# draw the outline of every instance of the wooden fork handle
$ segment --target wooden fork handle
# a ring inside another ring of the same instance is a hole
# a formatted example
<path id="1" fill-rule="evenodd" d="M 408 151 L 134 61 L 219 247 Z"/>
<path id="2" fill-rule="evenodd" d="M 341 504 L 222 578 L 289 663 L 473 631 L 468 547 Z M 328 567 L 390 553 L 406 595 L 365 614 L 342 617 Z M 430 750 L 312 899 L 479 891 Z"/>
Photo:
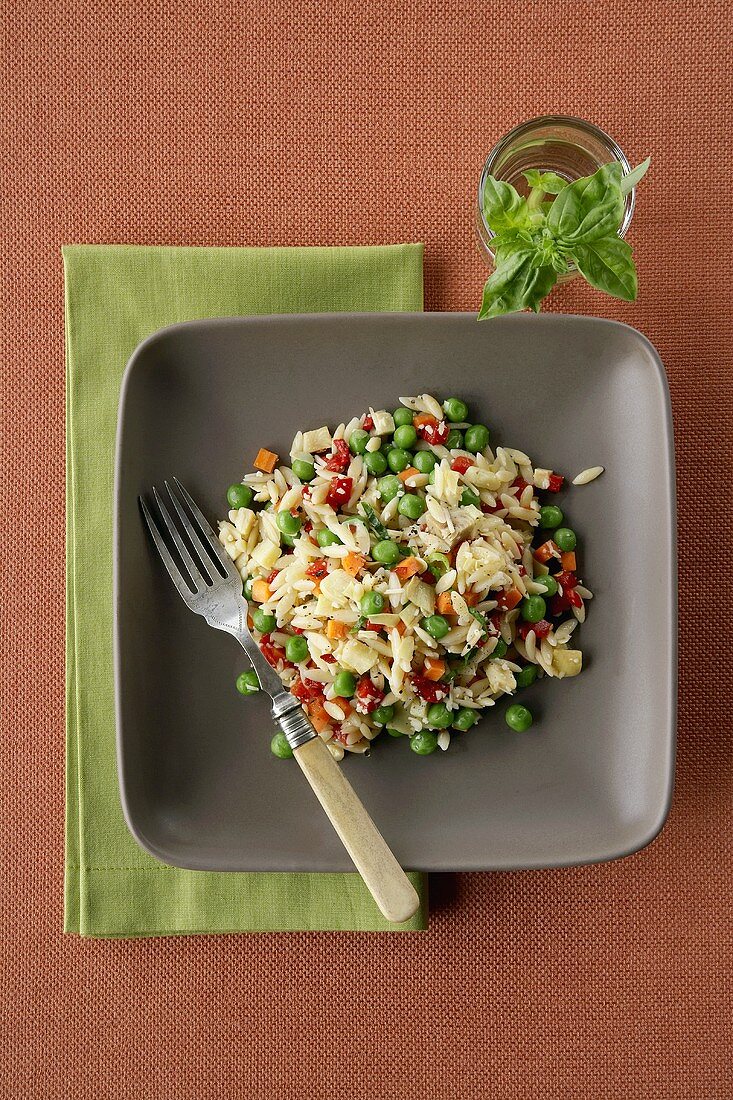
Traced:
<path id="1" fill-rule="evenodd" d="M 294 756 L 384 917 L 390 922 L 403 923 L 413 916 L 420 904 L 417 893 L 323 740 L 317 736 L 294 750 Z"/>

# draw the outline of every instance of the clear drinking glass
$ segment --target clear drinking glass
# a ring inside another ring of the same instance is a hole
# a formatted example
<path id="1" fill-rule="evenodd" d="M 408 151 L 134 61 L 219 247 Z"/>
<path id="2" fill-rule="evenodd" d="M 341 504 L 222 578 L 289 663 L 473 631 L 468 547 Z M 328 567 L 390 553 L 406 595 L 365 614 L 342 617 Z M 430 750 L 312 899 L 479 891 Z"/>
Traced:
<path id="1" fill-rule="evenodd" d="M 495 264 L 490 242 L 494 235 L 483 216 L 483 194 L 486 177 L 491 175 L 514 186 L 521 195 L 528 195 L 529 188 L 523 174 L 530 169 L 554 172 L 569 182 L 592 173 L 605 164 L 617 159 L 625 175 L 632 168 L 618 144 L 599 127 L 575 117 L 558 115 L 548 115 L 532 119 L 512 129 L 493 147 L 486 160 L 479 183 L 476 219 L 476 229 L 479 247 L 491 267 Z M 626 196 L 626 207 L 618 236 L 624 237 L 631 222 L 635 203 L 635 189 Z M 559 277 L 559 282 L 566 282 L 575 277 L 578 271 L 570 264 L 569 271 Z"/>

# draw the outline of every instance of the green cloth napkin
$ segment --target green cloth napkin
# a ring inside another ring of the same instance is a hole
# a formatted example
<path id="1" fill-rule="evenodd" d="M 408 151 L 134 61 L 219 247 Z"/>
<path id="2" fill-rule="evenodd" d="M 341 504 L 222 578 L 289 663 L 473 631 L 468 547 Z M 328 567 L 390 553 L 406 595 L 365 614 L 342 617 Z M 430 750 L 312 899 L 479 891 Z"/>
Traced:
<path id="1" fill-rule="evenodd" d="M 139 848 L 124 824 L 117 784 L 113 698 L 111 577 L 113 460 L 119 388 L 126 362 L 140 341 L 162 327 L 185 320 L 236 315 L 328 311 L 414 311 L 422 309 L 422 244 L 355 248 L 187 248 L 119 246 L 70 246 L 63 249 L 65 271 L 67 422 L 67 732 L 65 930 L 93 936 L 133 936 L 284 930 L 390 930 L 357 874 L 212 873 L 188 871 L 162 865 Z M 417 915 L 399 930 L 425 929 L 427 918 L 425 878 L 414 875 L 422 903 Z"/>

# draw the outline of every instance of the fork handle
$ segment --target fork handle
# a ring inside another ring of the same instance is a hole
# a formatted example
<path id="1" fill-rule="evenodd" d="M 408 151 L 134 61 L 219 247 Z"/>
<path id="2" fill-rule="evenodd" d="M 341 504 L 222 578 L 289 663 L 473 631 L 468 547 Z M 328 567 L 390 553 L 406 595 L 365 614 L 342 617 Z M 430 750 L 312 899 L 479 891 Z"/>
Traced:
<path id="1" fill-rule="evenodd" d="M 420 905 L 417 893 L 323 740 L 317 735 L 294 750 L 294 756 L 384 917 L 390 922 L 401 923 L 409 919 Z"/>

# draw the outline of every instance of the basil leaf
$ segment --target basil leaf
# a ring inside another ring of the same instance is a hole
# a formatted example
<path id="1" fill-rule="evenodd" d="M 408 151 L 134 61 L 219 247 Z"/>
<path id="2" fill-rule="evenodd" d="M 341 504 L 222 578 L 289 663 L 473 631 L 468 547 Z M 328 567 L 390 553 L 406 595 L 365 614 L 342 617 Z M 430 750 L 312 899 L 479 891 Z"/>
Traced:
<path id="1" fill-rule="evenodd" d="M 540 302 L 549 292 L 557 281 L 557 274 L 551 265 L 533 267 L 533 260 L 537 253 L 536 249 L 528 248 L 512 255 L 496 269 L 485 284 L 481 308 L 478 315 L 479 320 L 525 309 L 531 309 L 539 313 Z"/>
<path id="2" fill-rule="evenodd" d="M 622 220 L 626 202 L 621 192 L 621 167 L 617 161 L 603 166 L 591 176 L 583 177 L 564 187 L 555 199 L 547 217 L 547 226 L 560 244 L 573 246 L 578 242 L 585 243 L 611 235 L 617 231 Z"/>
<path id="3" fill-rule="evenodd" d="M 368 523 L 380 540 L 389 540 L 391 536 L 387 529 L 378 518 L 373 508 L 367 503 L 362 504 L 363 513 Z"/>
<path id="4" fill-rule="evenodd" d="M 492 238 L 490 246 L 495 258 L 497 268 L 501 266 L 509 257 L 519 252 L 524 252 L 534 247 L 532 237 L 528 231 L 506 230 Z"/>
<path id="5" fill-rule="evenodd" d="M 651 163 L 651 157 L 647 157 L 643 162 L 634 169 L 621 178 L 621 193 L 625 196 L 639 183 L 646 173 Z"/>
<path id="6" fill-rule="evenodd" d="M 636 300 L 638 291 L 637 276 L 630 246 L 623 240 L 614 235 L 590 243 L 575 245 L 572 255 L 581 273 L 588 283 L 597 289 L 618 298 L 628 301 Z"/>
<path id="7" fill-rule="evenodd" d="M 531 188 L 541 190 L 546 193 L 553 194 L 558 194 L 568 185 L 567 181 L 554 172 L 547 172 L 543 173 L 535 169 L 531 169 L 523 174 L 528 183 Z"/>
<path id="8" fill-rule="evenodd" d="M 529 227 L 530 223 L 526 199 L 520 196 L 514 187 L 506 182 L 497 180 L 492 176 L 488 176 L 484 185 L 483 204 L 484 217 L 489 227 L 496 233 L 506 229 L 525 229 Z"/>

